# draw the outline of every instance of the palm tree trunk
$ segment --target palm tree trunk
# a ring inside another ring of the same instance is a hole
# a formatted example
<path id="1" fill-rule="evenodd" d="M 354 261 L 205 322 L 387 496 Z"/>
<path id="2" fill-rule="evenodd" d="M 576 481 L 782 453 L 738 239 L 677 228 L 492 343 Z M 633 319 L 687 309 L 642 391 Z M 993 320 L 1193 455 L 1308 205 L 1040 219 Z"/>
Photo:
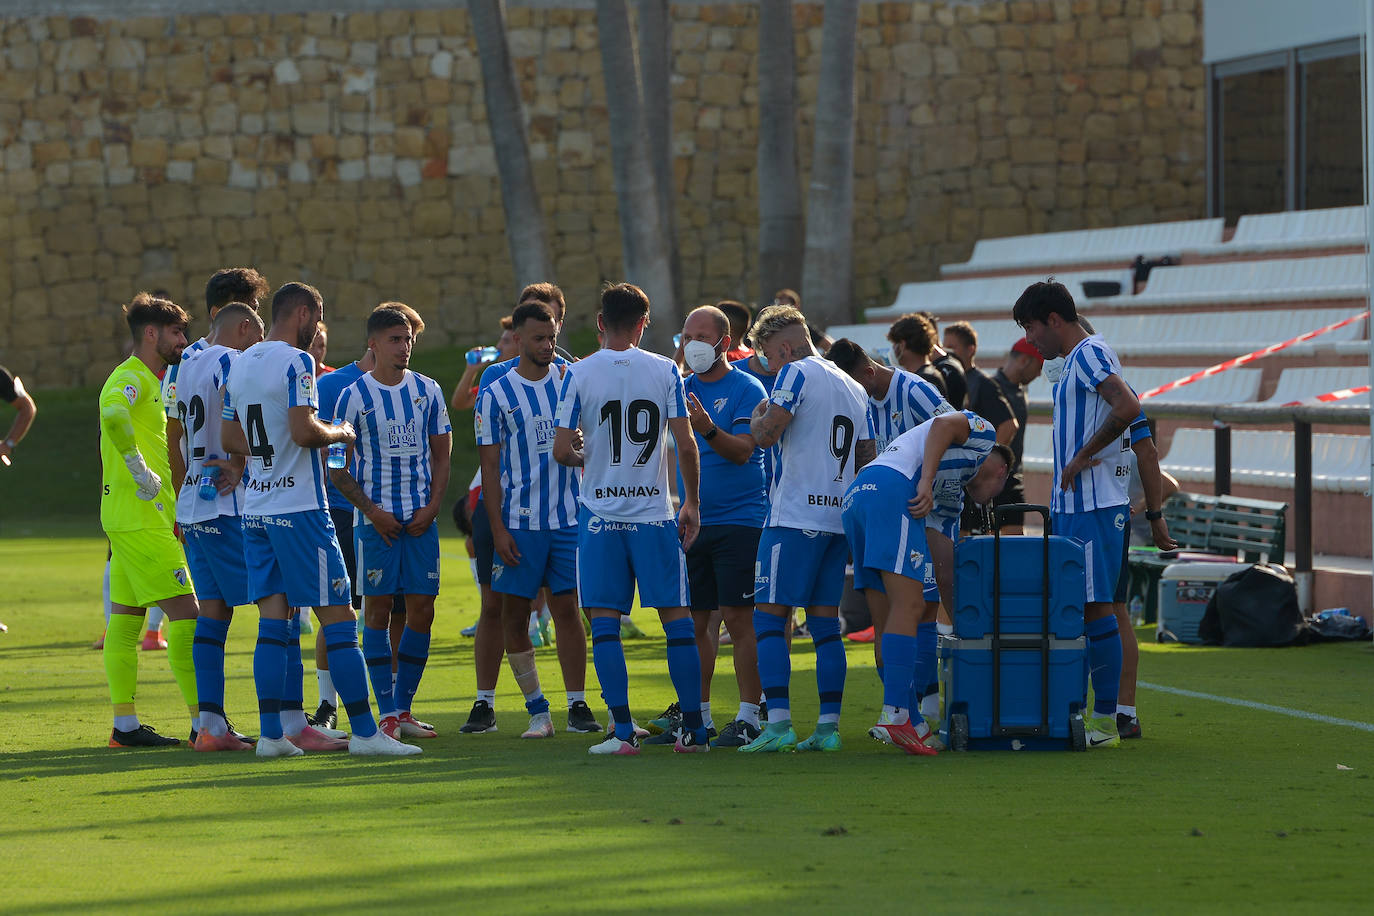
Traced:
<path id="1" fill-rule="evenodd" d="M 825 0 L 820 74 L 815 124 L 814 149 L 808 198 L 805 264 L 802 293 L 805 309 L 813 324 L 820 327 L 853 319 L 853 173 L 854 169 L 857 0 Z"/>
<path id="2" fill-rule="evenodd" d="M 541 208 L 534 179 L 525 132 L 523 110 L 507 42 L 503 0 L 467 0 L 473 32 L 479 50 L 488 123 L 499 171 L 508 243 L 514 270 L 517 291 L 528 283 L 553 280 L 553 270 Z"/>
<path id="3" fill-rule="evenodd" d="M 682 294 L 680 259 L 678 255 L 674 200 L 675 188 L 672 120 L 671 73 L 671 20 L 668 0 L 640 0 L 637 6 L 639 65 L 643 95 L 643 111 L 651 160 L 654 171 L 665 241 L 668 246 L 674 295 L 680 301 Z"/>
<path id="4" fill-rule="evenodd" d="M 795 92 L 795 43 L 791 0 L 761 0 L 759 18 L 759 138 L 758 142 L 760 303 L 768 303 L 779 288 L 800 288 L 802 284 L 804 225 L 797 154 Z"/>
<path id="5" fill-rule="evenodd" d="M 642 105 L 634 42 L 625 0 L 597 0 L 597 21 L 609 120 L 613 173 L 617 199 L 626 278 L 646 291 L 652 304 L 655 319 L 646 335 L 646 345 L 663 352 L 682 319 L 673 290 L 671 261 L 661 216 L 656 178 L 649 152 L 648 138 Z"/>

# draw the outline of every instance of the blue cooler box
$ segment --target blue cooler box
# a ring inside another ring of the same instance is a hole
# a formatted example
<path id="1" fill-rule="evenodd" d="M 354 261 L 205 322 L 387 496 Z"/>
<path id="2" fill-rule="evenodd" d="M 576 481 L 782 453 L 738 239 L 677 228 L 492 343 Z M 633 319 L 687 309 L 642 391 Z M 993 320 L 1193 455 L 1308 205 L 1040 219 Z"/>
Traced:
<path id="1" fill-rule="evenodd" d="M 1004 536 L 1000 538 L 1002 556 L 999 567 L 1001 632 L 1005 634 L 1041 633 L 1042 628 L 1045 538 L 1037 536 Z M 984 639 L 993 633 L 994 536 L 981 536 L 962 539 L 955 550 L 955 586 L 953 623 L 956 636 L 962 639 Z M 1083 636 L 1086 583 L 1084 552 L 1081 542 L 1059 535 L 1047 538 L 1049 549 L 1049 630 L 1053 638 L 1071 640 Z"/>
<path id="2" fill-rule="evenodd" d="M 1156 641 L 1161 642 L 1176 642 L 1201 645 L 1198 630 L 1208 604 L 1218 585 L 1234 573 L 1248 568 L 1254 564 L 1234 562 L 1179 562 L 1167 566 L 1162 573 L 1158 587 L 1158 610 L 1156 622 Z"/>
<path id="3" fill-rule="evenodd" d="M 1027 647 L 1009 648 L 1012 638 L 1004 638 L 1000 656 L 1000 708 L 995 714 L 992 639 L 969 640 L 946 636 L 940 638 L 939 657 L 947 713 L 942 735 L 947 746 L 956 750 L 972 747 L 1024 749 L 1073 747 L 1083 734 L 1081 711 L 1085 701 L 1088 673 L 1085 638 L 1049 640 L 1048 715 L 1042 713 L 1044 691 L 1041 647 L 1037 638 L 1020 637 L 1014 641 Z M 1014 734 L 1038 730 L 1047 724 L 1047 735 Z M 1002 730 L 995 728 L 999 717 Z"/>

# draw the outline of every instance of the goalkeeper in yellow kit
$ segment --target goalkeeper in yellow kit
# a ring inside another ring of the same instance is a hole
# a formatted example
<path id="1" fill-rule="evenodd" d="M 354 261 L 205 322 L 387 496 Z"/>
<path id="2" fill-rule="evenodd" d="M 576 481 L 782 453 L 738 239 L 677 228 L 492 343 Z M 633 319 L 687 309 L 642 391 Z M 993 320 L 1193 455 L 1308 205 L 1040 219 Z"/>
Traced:
<path id="1" fill-rule="evenodd" d="M 134 705 L 137 683 L 138 647 L 147 606 L 157 604 L 167 615 L 168 662 L 190 712 L 193 730 L 198 711 L 192 650 L 198 607 L 181 545 L 174 534 L 175 496 L 171 485 L 166 428 L 158 375 L 168 364 L 179 361 L 186 344 L 187 313 L 171 301 L 140 292 L 124 309 L 134 342 L 133 355 L 114 370 L 102 388 L 99 399 L 103 480 L 100 520 L 111 545 L 110 576 L 111 615 L 102 652 L 115 715 L 110 747 L 158 747 L 180 744 L 176 738 L 162 736 L 138 720 Z"/>

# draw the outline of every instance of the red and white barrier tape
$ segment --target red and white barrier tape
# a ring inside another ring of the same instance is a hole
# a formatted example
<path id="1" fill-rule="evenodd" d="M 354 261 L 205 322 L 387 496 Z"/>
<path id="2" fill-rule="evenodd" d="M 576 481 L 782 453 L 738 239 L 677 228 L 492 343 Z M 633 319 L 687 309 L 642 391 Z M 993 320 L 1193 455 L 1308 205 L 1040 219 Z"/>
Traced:
<path id="1" fill-rule="evenodd" d="M 1335 402 L 1367 393 L 1371 390 L 1371 386 L 1365 385 L 1344 389 L 1300 400 L 1291 401 L 1281 405 L 1285 407 Z"/>
<path id="2" fill-rule="evenodd" d="M 1139 399 L 1144 400 L 1215 375 L 1233 368 L 1239 367 L 1295 345 L 1369 317 L 1371 313 L 1368 310 L 1322 328 L 1299 335 L 1289 340 L 1271 345 L 1261 349 L 1212 366 L 1185 377 L 1154 388 L 1140 395 Z"/>

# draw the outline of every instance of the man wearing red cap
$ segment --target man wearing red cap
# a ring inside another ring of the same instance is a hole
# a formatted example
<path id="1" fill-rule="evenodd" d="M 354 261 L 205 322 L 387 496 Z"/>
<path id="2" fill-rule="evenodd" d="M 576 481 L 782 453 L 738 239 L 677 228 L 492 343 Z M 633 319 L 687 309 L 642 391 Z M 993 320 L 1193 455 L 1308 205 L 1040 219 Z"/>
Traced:
<path id="1" fill-rule="evenodd" d="M 1010 444 L 1015 458 L 1006 487 L 993 501 L 994 506 L 1025 502 L 1022 474 L 1022 461 L 1028 413 L 1026 386 L 1040 375 L 1043 359 L 1033 345 L 1024 337 L 1015 342 L 1002 367 L 992 376 L 1011 407 L 1019 428 Z M 1001 529 L 1003 534 L 1021 534 L 1023 530 L 1023 513 L 1007 513 Z"/>

